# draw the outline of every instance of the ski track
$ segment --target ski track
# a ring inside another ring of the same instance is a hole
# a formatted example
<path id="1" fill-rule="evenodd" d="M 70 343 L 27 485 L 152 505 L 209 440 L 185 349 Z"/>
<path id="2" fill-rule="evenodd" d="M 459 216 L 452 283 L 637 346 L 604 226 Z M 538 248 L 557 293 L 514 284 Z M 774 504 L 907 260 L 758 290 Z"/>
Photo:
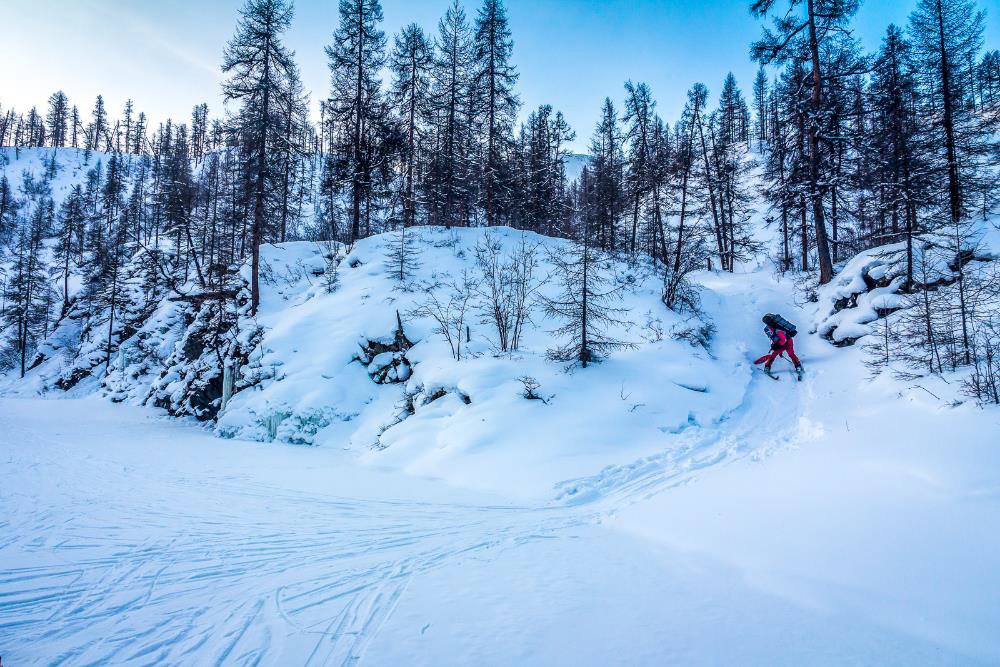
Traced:
<path id="1" fill-rule="evenodd" d="M 610 467 L 593 476 L 560 483 L 551 502 L 537 506 L 444 504 L 340 497 L 246 483 L 238 478 L 170 479 L 166 486 L 182 501 L 174 513 L 171 498 L 113 497 L 113 505 L 99 507 L 92 516 L 65 517 L 46 511 L 25 516 L 0 511 L 0 619 L 0 647 L 14 648 L 22 663 L 85 665 L 118 662 L 256 665 L 280 655 L 284 664 L 357 665 L 415 576 L 468 559 L 492 559 L 527 542 L 559 536 L 576 526 L 596 522 L 623 507 L 693 480 L 704 469 L 748 457 L 762 457 L 795 441 L 796 423 L 784 415 L 802 416 L 811 400 L 811 380 L 775 383 L 755 375 L 741 405 L 717 423 L 671 435 L 667 449 L 624 466 Z M 59 441 L 36 429 L 0 419 L 0 431 L 21 447 L 40 452 L 60 452 Z M 122 472 L 103 469 L 100 461 L 63 461 L 48 453 L 44 468 L 74 466 L 95 485 Z M 747 322 L 756 321 L 757 298 L 747 297 Z M 722 344 L 753 340 L 753 328 Z M 218 503 L 208 509 L 195 504 L 207 495 Z M 31 564 L 32 554 L 46 554 L 39 564 Z M 766 427 L 772 435 L 761 442 L 760 430 Z M 23 536 L 45 535 L 44 543 Z"/>

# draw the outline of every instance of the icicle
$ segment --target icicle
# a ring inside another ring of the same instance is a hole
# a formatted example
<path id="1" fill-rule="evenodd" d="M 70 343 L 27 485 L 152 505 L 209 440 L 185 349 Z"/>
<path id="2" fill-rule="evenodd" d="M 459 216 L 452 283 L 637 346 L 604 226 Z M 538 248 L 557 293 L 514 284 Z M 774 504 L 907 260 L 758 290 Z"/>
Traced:
<path id="1" fill-rule="evenodd" d="M 223 384 L 220 410 L 224 410 L 226 407 L 233 393 L 234 381 L 234 369 L 231 361 L 227 361 L 224 363 L 223 374 Z"/>

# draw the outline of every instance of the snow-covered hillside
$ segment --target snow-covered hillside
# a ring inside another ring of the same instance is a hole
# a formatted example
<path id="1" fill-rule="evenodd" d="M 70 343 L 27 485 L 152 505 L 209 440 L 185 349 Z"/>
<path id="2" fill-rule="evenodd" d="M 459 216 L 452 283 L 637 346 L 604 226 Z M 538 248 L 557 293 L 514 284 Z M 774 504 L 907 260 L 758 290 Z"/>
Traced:
<path id="1" fill-rule="evenodd" d="M 27 177 L 38 181 L 47 177 L 51 196 L 56 207 L 60 206 L 74 185 L 85 184 L 87 171 L 99 163 L 106 164 L 109 155 L 98 151 L 88 152 L 82 149 L 63 148 L 57 149 L 0 147 L 0 165 L 3 175 L 8 181 L 12 192 L 17 193 L 21 191 Z"/>
<path id="2" fill-rule="evenodd" d="M 710 358 L 692 358 L 692 348 L 652 343 L 600 365 L 569 374 L 549 405 L 521 399 L 498 379 L 482 384 L 482 363 L 499 364 L 489 378 L 505 378 L 503 360 L 470 359 L 462 382 L 473 402 L 418 408 L 407 436 L 360 462 L 331 439 L 309 447 L 222 440 L 149 411 L 91 400 L 0 400 L 0 463 L 6 483 L 0 502 L 6 536 L 0 543 L 0 643 L 12 664 L 207 660 L 219 663 L 348 664 L 665 664 L 669 663 L 838 664 L 993 664 L 1000 659 L 995 592 L 1000 585 L 998 417 L 969 403 L 954 408 L 890 379 L 868 382 L 859 347 L 839 348 L 805 331 L 796 339 L 808 376 L 796 383 L 788 366 L 778 366 L 780 382 L 747 371 L 747 360 L 766 345 L 757 323 L 760 311 L 779 311 L 798 323 L 808 321 L 816 304 L 796 305 L 793 286 L 761 273 L 698 276 L 719 327 L 714 348 L 729 376 L 711 375 Z M 370 262 L 344 271 L 342 292 L 293 301 L 311 290 L 293 281 L 285 303 L 272 283 L 268 304 L 316 309 L 330 335 L 284 347 L 306 320 L 267 335 L 273 355 L 287 354 L 286 377 L 248 395 L 277 397 L 313 372 L 337 387 L 336 351 L 319 358 L 313 371 L 295 355 L 340 347 L 336 316 L 319 306 L 382 279 Z M 525 431 L 525 422 L 559 429 L 592 417 L 576 412 L 562 418 L 533 416 L 530 410 L 560 410 L 560 398 L 588 375 L 623 382 L 625 391 L 587 408 L 618 424 L 631 417 L 637 424 L 621 439 Z M 721 421 L 709 419 L 641 441 L 646 427 L 690 403 L 670 386 L 686 364 L 713 393 L 725 391 L 734 403 Z M 586 466 L 593 467 L 530 500 L 524 493 Z M 414 378 L 439 344 L 430 338 L 414 367 Z M 493 486 L 495 493 L 457 489 L 434 474 L 468 486 Z M 662 385 L 641 395 L 643 378 L 660 373 Z M 365 388 L 368 377 L 349 363 L 341 368 Z M 477 446 L 448 451 L 469 430 Z M 483 441 L 473 409 L 497 438 Z M 291 246 L 305 265 L 312 252 L 307 246 Z M 489 405 L 515 411 L 490 421 Z M 407 461 L 413 475 L 385 469 Z M 628 361 L 642 352 L 648 373 Z M 597 457 L 624 462 L 597 469 Z M 385 309 L 417 295 L 395 295 Z M 393 327 L 388 314 L 372 333 Z M 429 229 L 424 242 L 448 235 Z"/>
<path id="3" fill-rule="evenodd" d="M 593 159 L 590 155 L 575 153 L 571 153 L 566 157 L 565 164 L 565 172 L 567 181 L 570 182 L 578 181 L 582 172 L 584 167 L 590 165 Z"/>
<path id="4" fill-rule="evenodd" d="M 702 317 L 668 311 L 661 302 L 662 278 L 638 263 L 604 257 L 593 267 L 616 289 L 607 336 L 628 344 L 585 368 L 551 358 L 561 321 L 543 305 L 560 297 L 560 261 L 576 252 L 571 243 L 510 229 L 414 227 L 346 245 L 303 242 L 263 245 L 261 309 L 250 316 L 247 266 L 230 275 L 222 298 L 194 282 L 151 288 L 149 256 L 140 252 L 123 263 L 118 297 L 123 304 L 112 354 L 106 321 L 74 301 L 40 347 L 25 378 L 6 376 L 0 385 L 0 653 L 13 664 L 157 662 L 384 664 L 996 664 L 1000 659 L 996 591 L 1000 589 L 1000 416 L 963 397 L 954 373 L 914 380 L 872 371 L 864 339 L 878 339 L 924 291 L 902 292 L 898 244 L 863 253 L 839 266 L 837 279 L 820 289 L 747 261 L 734 273 L 696 270 L 690 278 L 701 299 Z M 478 257 L 492 251 L 500 266 L 529 261 L 533 277 L 518 349 L 501 351 L 491 309 L 489 277 Z M 807 371 L 801 383 L 779 359 L 776 382 L 753 369 L 751 362 L 768 348 L 759 317 L 778 311 L 800 327 L 794 342 Z M 936 273 L 928 281 L 939 299 L 956 278 L 944 244 L 919 246 Z M 1000 245 L 991 221 L 964 267 L 991 265 Z M 85 176 L 81 151 L 53 179 L 53 199 Z M 16 163 L 44 171 L 44 151 Z"/>
<path id="5" fill-rule="evenodd" d="M 337 288 L 330 290 L 330 246 L 305 241 L 264 247 L 262 307 L 254 320 L 242 314 L 231 338 L 261 336 L 243 344 L 247 359 L 236 375 L 253 379 L 252 386 L 237 392 L 218 418 L 215 431 L 225 437 L 349 448 L 365 459 L 474 487 L 510 489 L 515 478 L 526 494 L 545 495 L 556 482 L 657 451 L 669 437 L 694 426 L 715 424 L 737 405 L 751 374 L 741 349 L 714 343 L 700 331 L 701 322 L 663 309 L 658 277 L 613 261 L 603 269 L 622 282 L 623 322 L 609 333 L 635 346 L 585 370 L 546 358 L 559 322 L 545 316 L 536 301 L 518 351 L 495 355 L 495 331 L 486 314 L 488 302 L 478 289 L 469 303 L 462 360 L 457 361 L 433 318 L 418 312 L 431 294 L 446 300 L 452 283 L 463 275 L 478 279 L 477 248 L 493 242 L 505 257 L 526 246 L 537 256 L 538 299 L 556 296 L 558 281 L 548 257 L 567 253 L 566 242 L 508 229 L 466 229 L 420 228 L 407 231 L 408 243 L 421 262 L 401 284 L 394 276 L 389 255 L 398 244 L 398 232 L 362 240 L 349 252 L 338 248 Z M 96 391 L 132 403 L 171 406 L 183 414 L 190 403 L 192 374 L 201 374 L 209 403 L 221 407 L 222 362 L 212 356 L 190 355 L 192 321 L 199 322 L 189 303 L 164 296 L 121 346 L 103 377 L 104 349 L 99 338 L 91 358 L 68 340 L 80 334 L 70 321 L 60 328 L 25 381 L 9 377 L 6 388 L 22 395 L 64 389 L 91 367 L 96 373 L 72 383 L 74 396 Z M 399 354 L 408 371 L 404 382 L 377 384 L 364 350 L 374 342 L 393 340 L 398 312 L 412 347 Z M 540 400 L 527 400 L 523 378 L 534 378 Z M 721 306 L 709 292 L 704 305 L 717 313 Z"/>
<path id="6" fill-rule="evenodd" d="M 226 436 L 350 447 L 373 461 L 475 487 L 509 489 L 513 480 L 536 494 L 544 494 L 557 481 L 659 449 L 666 438 L 696 424 L 713 424 L 737 404 L 750 376 L 744 358 L 735 350 L 722 348 L 721 358 L 676 337 L 697 325 L 661 308 L 658 278 L 631 272 L 625 264 L 611 267 L 628 286 L 621 302 L 631 320 L 613 334 L 636 345 L 589 369 L 574 369 L 545 358 L 557 324 L 535 307 L 518 351 L 493 355 L 495 333 L 488 319 L 479 316 L 488 305 L 480 294 L 471 300 L 463 358 L 457 362 L 433 319 L 414 314 L 430 293 L 448 292 L 447 284 L 477 272 L 476 247 L 498 241 L 508 256 L 524 243 L 537 250 L 542 296 L 554 296 L 558 286 L 548 254 L 566 254 L 565 242 L 511 230 L 421 228 L 407 232 L 422 265 L 400 286 L 386 269 L 387 253 L 398 244 L 397 233 L 363 240 L 343 259 L 339 273 L 340 288 L 328 295 L 322 279 L 286 281 L 285 276 L 312 275 L 324 270 L 320 248 L 308 243 L 268 248 L 267 259 L 272 277 L 258 321 L 266 331 L 260 345 L 260 365 L 274 371 L 252 391 L 238 393 L 220 417 L 217 431 Z M 399 312 L 406 337 L 416 343 L 404 353 L 413 373 L 400 384 L 375 384 L 360 359 L 368 341 L 393 339 Z M 541 400 L 526 400 L 522 376 L 536 379 Z"/>

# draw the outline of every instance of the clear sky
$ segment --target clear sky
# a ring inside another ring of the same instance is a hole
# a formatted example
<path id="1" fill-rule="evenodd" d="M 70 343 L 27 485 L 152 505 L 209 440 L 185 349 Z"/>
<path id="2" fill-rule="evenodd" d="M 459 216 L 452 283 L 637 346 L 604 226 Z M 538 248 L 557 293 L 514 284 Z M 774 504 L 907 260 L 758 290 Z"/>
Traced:
<path id="1" fill-rule="evenodd" d="M 60 88 L 87 114 L 97 93 L 102 93 L 115 116 L 129 96 L 155 123 L 168 117 L 187 120 L 192 106 L 206 100 L 214 114 L 221 111 L 218 67 L 224 45 L 233 32 L 239 0 L 0 0 L 0 103 L 26 110 L 34 103 L 43 109 L 48 95 Z M 745 92 L 749 92 L 756 67 L 747 57 L 749 44 L 759 34 L 759 25 L 748 13 L 749 0 L 506 0 L 515 43 L 514 60 L 520 73 L 519 89 L 525 111 L 547 102 L 563 112 L 578 134 L 575 149 L 585 149 L 605 95 L 620 103 L 625 79 L 648 82 L 656 98 L 660 114 L 671 123 L 678 117 L 688 87 L 697 80 L 707 84 L 714 98 L 727 71 L 733 71 Z M 306 86 L 317 100 L 327 95 L 329 76 L 323 51 L 337 22 L 337 0 L 296 0 L 296 17 L 285 42 L 296 52 Z M 876 48 L 889 22 L 904 25 L 916 0 L 867 0 L 856 19 L 856 29 L 866 48 Z M 413 20 L 432 33 L 449 0 L 382 0 L 385 19 L 383 28 L 389 36 Z M 1000 0 L 978 0 L 987 11 L 987 47 L 1000 47 Z M 479 0 L 463 0 L 470 18 L 475 16 Z"/>

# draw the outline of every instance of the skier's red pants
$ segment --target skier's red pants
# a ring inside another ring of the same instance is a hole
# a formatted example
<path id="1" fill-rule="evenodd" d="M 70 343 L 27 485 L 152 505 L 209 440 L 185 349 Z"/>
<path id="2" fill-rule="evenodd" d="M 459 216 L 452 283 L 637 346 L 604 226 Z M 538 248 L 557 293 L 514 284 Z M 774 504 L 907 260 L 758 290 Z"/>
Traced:
<path id="1" fill-rule="evenodd" d="M 783 345 L 777 349 L 775 349 L 759 358 L 753 363 L 757 364 L 764 362 L 766 367 L 770 367 L 774 360 L 783 354 L 787 352 L 790 359 L 797 368 L 801 364 L 794 351 L 793 339 L 789 336 Z"/>

